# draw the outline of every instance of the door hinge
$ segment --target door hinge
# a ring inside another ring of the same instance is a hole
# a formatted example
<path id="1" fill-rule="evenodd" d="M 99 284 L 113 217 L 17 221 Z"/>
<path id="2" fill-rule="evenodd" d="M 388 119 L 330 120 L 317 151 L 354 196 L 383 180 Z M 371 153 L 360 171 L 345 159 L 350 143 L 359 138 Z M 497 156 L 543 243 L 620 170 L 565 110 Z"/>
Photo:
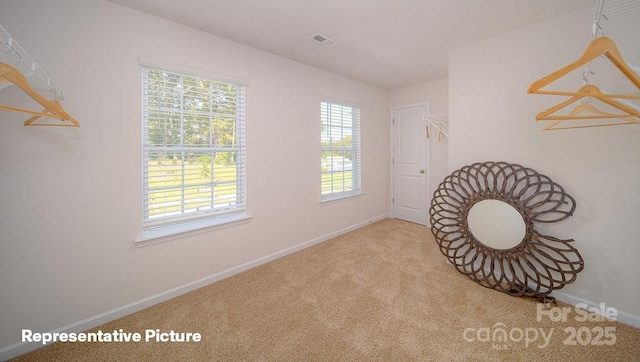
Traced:
<path id="1" fill-rule="evenodd" d="M 392 198 L 392 203 L 395 203 L 395 198 Z"/>

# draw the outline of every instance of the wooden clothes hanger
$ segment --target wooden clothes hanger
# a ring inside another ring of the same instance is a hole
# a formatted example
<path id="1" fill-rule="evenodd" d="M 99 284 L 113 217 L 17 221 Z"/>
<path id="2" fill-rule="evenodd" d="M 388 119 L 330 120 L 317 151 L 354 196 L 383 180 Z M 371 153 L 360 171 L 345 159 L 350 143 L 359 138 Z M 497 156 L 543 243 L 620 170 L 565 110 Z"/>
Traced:
<path id="1" fill-rule="evenodd" d="M 576 92 L 546 91 L 541 88 L 562 77 L 602 55 L 606 56 L 623 74 L 627 78 L 640 90 L 640 76 L 631 69 L 623 59 L 616 45 L 613 40 L 607 37 L 599 37 L 592 41 L 580 58 L 566 66 L 532 83 L 528 89 L 527 93 L 561 95 L 584 95 L 580 91 Z M 598 97 L 637 99 L 640 99 L 640 96 L 624 94 L 601 94 Z"/>
<path id="2" fill-rule="evenodd" d="M 441 141 L 445 139 L 448 135 L 443 128 L 447 128 L 446 123 L 441 120 L 437 120 L 436 118 L 442 118 L 447 119 L 447 116 L 436 116 L 432 117 L 426 117 L 422 119 L 425 120 L 429 123 L 426 127 L 426 137 L 429 138 L 431 137 L 430 127 L 432 126 L 438 130 L 438 140 Z M 440 125 L 436 124 L 440 122 Z"/>
<path id="3" fill-rule="evenodd" d="M 640 115 L 630 114 L 615 114 L 604 112 L 598 109 L 590 103 L 581 103 L 574 108 L 567 116 L 548 116 L 544 118 L 545 120 L 556 119 L 570 119 L 574 118 L 585 119 L 597 119 L 620 118 L 620 119 L 627 118 L 635 118 L 640 117 Z M 588 112 L 592 115 L 582 116 L 579 115 L 584 112 Z"/>
<path id="4" fill-rule="evenodd" d="M 586 128 L 590 127 L 607 126 L 629 124 L 639 124 L 640 112 L 633 108 L 609 98 L 605 97 L 601 97 L 602 93 L 599 88 L 594 85 L 585 85 L 579 89 L 577 93 L 582 95 L 577 95 L 546 110 L 541 112 L 536 115 L 536 120 L 553 120 L 555 121 L 544 127 L 543 131 L 553 129 Z M 575 102 L 585 99 L 587 97 L 591 97 L 623 112 L 622 114 L 618 114 L 601 111 L 591 104 L 587 103 L 582 103 L 578 105 L 567 115 L 552 115 L 556 112 Z M 595 119 L 617 119 L 623 121 L 616 123 L 602 123 L 586 125 L 563 127 L 556 127 L 559 123 L 570 120 L 592 120 Z M 583 115 L 582 112 L 588 112 L 592 115 Z"/>
<path id="5" fill-rule="evenodd" d="M 625 115 L 606 114 L 607 115 L 616 117 L 616 118 L 629 116 L 640 117 L 640 112 L 633 108 L 621 103 L 607 97 L 603 97 L 603 94 L 597 86 L 593 85 L 583 85 L 576 93 L 573 97 L 550 108 L 537 114 L 536 116 L 536 120 L 549 120 L 560 119 L 557 117 L 562 117 L 566 118 L 569 116 L 551 116 L 551 114 L 569 105 L 586 97 L 591 97 L 609 105 L 622 111 Z M 594 113 L 600 112 L 599 118 L 609 118 L 611 117 L 606 117 L 604 112 L 599 111 Z"/>
<path id="6" fill-rule="evenodd" d="M 621 125 L 634 124 L 640 124 L 640 120 L 637 116 L 630 114 L 623 115 L 607 113 L 598 109 L 589 103 L 582 103 L 577 106 L 566 116 L 548 116 L 541 118 L 545 120 L 556 120 L 543 128 L 543 131 L 550 130 L 581 128 Z M 592 120 L 595 119 L 616 119 L 622 122 L 612 123 L 602 123 L 583 125 L 579 125 L 560 127 L 555 127 L 559 124 L 566 121 L 577 120 Z M 593 115 L 579 115 L 584 112 L 587 112 Z"/>
<path id="7" fill-rule="evenodd" d="M 535 120 L 552 120 L 553 122 L 544 127 L 543 130 L 595 127 L 631 124 L 640 124 L 640 113 L 637 107 L 628 103 L 624 104 L 613 100 L 613 98 L 640 99 L 640 96 L 629 94 L 608 94 L 601 92 L 599 88 L 593 85 L 588 85 L 588 74 L 591 61 L 603 55 L 637 88 L 640 89 L 640 76 L 623 59 L 614 41 L 607 37 L 598 37 L 598 29 L 603 30 L 598 23 L 602 12 L 604 1 L 598 1 L 591 41 L 581 56 L 575 61 L 532 83 L 526 92 L 530 93 L 573 96 L 571 98 L 537 114 Z M 583 78 L 585 84 L 575 92 L 541 90 L 545 86 L 577 69 L 587 63 Z M 591 104 L 584 102 L 586 97 L 596 99 L 622 112 L 621 114 L 602 111 Z M 605 120 L 603 119 L 617 120 L 617 123 L 607 122 L 602 121 L 590 124 L 573 125 L 564 127 L 557 127 L 561 122 L 576 120 Z M 552 115 L 557 111 L 579 100 L 582 102 L 566 115 Z"/>
<path id="8" fill-rule="evenodd" d="M 447 135 L 438 127 L 434 125 L 438 130 L 438 140 L 441 141 L 445 139 Z M 426 128 L 426 138 L 429 139 L 430 139 L 431 136 L 430 127 L 429 124 Z"/>
<path id="9" fill-rule="evenodd" d="M 0 104 L 0 109 L 11 111 L 24 113 L 34 115 L 29 120 L 25 121 L 24 126 L 64 126 L 79 127 L 79 123 L 64 110 L 58 101 L 54 100 L 50 101 L 45 98 L 31 88 L 26 79 L 16 68 L 8 64 L 0 62 L 0 84 L 7 81 L 12 83 L 45 108 L 41 112 Z M 34 122 L 42 117 L 49 118 L 53 118 L 70 123 L 53 124 L 49 123 L 43 124 Z"/>

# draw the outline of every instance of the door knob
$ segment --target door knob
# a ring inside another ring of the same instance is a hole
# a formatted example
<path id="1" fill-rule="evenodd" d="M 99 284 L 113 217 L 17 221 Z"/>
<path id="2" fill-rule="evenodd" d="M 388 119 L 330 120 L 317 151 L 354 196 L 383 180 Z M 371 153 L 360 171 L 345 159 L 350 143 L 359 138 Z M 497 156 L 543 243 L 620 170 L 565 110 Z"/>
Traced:
<path id="1" fill-rule="evenodd" d="M 426 172 L 425 169 L 421 169 L 420 172 L 421 173 L 425 173 Z"/>

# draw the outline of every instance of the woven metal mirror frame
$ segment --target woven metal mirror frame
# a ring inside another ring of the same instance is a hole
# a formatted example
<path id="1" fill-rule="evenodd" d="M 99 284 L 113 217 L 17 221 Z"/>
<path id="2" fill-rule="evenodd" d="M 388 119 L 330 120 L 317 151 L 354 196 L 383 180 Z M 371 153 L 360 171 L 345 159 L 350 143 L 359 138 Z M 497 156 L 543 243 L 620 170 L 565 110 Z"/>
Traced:
<path id="1" fill-rule="evenodd" d="M 573 239 L 564 240 L 542 234 L 535 229 L 536 223 L 554 223 L 570 217 L 575 209 L 575 201 L 563 188 L 548 177 L 529 168 L 504 162 L 484 162 L 465 166 L 445 178 L 434 193 L 430 209 L 431 230 L 441 251 L 461 274 L 465 274 L 480 285 L 516 296 L 540 298 L 544 299 L 553 291 L 575 281 L 578 273 L 584 268 L 584 262 L 577 249 L 572 246 Z M 467 218 L 471 207 L 482 200 L 499 200 L 512 206 L 522 216 L 526 229 L 524 238 L 509 249 L 495 249 L 479 241 L 469 229 Z"/>

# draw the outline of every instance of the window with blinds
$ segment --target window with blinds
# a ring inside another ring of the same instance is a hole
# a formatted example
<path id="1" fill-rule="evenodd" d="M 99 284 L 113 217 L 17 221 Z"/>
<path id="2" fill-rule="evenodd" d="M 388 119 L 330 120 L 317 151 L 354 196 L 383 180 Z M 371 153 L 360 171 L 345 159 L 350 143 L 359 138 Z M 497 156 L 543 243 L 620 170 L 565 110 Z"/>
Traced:
<path id="1" fill-rule="evenodd" d="M 143 226 L 145 230 L 169 225 L 245 211 L 245 140 L 244 86 L 147 67 L 143 67 Z"/>
<path id="2" fill-rule="evenodd" d="M 354 107 L 326 102 L 321 102 L 321 200 L 326 201 L 360 194 L 360 110 Z"/>

